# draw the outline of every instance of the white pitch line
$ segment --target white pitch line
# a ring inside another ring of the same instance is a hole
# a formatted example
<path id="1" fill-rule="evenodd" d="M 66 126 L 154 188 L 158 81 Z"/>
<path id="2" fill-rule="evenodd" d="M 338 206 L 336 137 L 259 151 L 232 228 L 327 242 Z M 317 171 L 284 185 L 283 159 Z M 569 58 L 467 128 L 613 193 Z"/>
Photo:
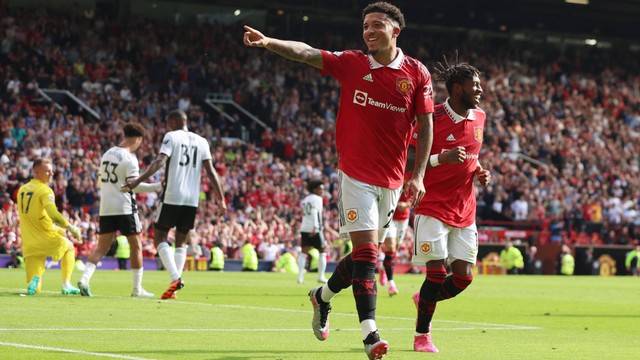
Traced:
<path id="1" fill-rule="evenodd" d="M 191 302 L 176 300 L 166 300 L 152 299 L 134 298 L 122 296 L 97 296 L 103 298 L 132 299 L 142 301 L 159 301 L 166 304 L 189 305 L 197 305 L 211 307 L 217 307 L 250 310 L 267 311 L 310 314 L 313 311 L 305 310 L 289 309 L 283 308 L 261 307 L 244 305 L 230 304 L 216 304 L 200 302 Z M 445 320 L 435 319 L 434 323 L 446 322 L 447 323 L 466 325 L 465 330 L 539 330 L 543 329 L 542 327 L 519 325 L 499 324 L 451 320 Z M 415 318 L 399 317 L 392 316 L 376 315 L 376 319 L 384 319 L 406 321 L 415 321 Z M 332 316 L 341 316 L 356 317 L 358 314 L 347 313 L 331 312 Z M 9 289 L 12 290 L 22 290 L 20 289 Z M 475 325 L 469 328 L 468 325 Z"/>
<path id="2" fill-rule="evenodd" d="M 47 351 L 59 352 L 76 354 L 103 357 L 120 359 L 135 360 L 150 360 L 152 359 L 113 354 L 85 351 L 79 350 L 58 348 L 33 345 L 14 343 L 0 342 L 0 346 L 4 346 L 31 349 Z"/>

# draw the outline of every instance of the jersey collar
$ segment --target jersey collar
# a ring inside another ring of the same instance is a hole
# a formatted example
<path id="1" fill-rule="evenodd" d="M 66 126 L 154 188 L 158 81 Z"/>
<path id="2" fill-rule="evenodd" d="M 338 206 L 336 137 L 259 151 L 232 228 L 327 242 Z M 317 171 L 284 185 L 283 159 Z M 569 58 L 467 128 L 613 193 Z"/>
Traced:
<path id="1" fill-rule="evenodd" d="M 473 112 L 470 108 L 467 112 L 466 116 L 462 116 L 458 114 L 453 110 L 449 104 L 450 97 L 449 99 L 448 97 L 444 103 L 444 108 L 449 117 L 452 119 L 455 124 L 459 123 L 466 119 L 471 121 L 476 120 L 475 112 Z"/>
<path id="2" fill-rule="evenodd" d="M 400 48 L 397 48 L 398 52 L 398 53 L 396 57 L 390 64 L 386 65 L 386 67 L 388 67 L 397 70 L 401 69 L 401 67 L 403 63 L 405 58 L 404 54 Z M 372 55 L 368 53 L 368 57 L 370 65 L 370 69 L 374 70 L 377 69 L 385 67 L 385 66 L 376 61 Z"/>

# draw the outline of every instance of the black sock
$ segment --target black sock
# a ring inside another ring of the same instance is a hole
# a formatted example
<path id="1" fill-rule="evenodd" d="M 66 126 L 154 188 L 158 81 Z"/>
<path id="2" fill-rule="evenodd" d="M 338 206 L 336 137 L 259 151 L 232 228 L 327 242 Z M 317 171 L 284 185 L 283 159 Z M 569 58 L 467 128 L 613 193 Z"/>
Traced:
<path id="1" fill-rule="evenodd" d="M 435 311 L 438 295 L 446 276 L 446 269 L 442 267 L 440 268 L 428 268 L 426 278 L 420 290 L 420 298 L 418 308 L 418 313 L 416 327 L 416 333 L 429 333 L 430 325 Z"/>
<path id="2" fill-rule="evenodd" d="M 376 245 L 370 244 L 365 244 L 354 249 L 352 254 L 353 262 L 353 293 L 355 300 L 360 322 L 369 319 L 375 319 L 375 315 L 377 295 L 375 272 L 376 263 L 378 255 L 378 249 Z"/>
<path id="3" fill-rule="evenodd" d="M 393 280 L 393 274 L 395 263 L 395 259 L 396 253 L 394 252 L 385 252 L 385 257 L 383 263 L 383 264 L 386 274 L 388 280 Z"/>
<path id="4" fill-rule="evenodd" d="M 338 264 L 334 272 L 328 281 L 327 285 L 330 290 L 335 293 L 338 293 L 342 290 L 347 288 L 352 285 L 353 279 L 353 263 L 351 253 L 342 259 Z"/>

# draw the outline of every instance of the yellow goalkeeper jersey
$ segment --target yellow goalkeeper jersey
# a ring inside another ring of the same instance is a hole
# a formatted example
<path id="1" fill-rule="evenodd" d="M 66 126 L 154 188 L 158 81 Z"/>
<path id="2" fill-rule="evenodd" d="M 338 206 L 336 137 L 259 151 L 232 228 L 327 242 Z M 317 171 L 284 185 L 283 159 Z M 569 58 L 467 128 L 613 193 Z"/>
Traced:
<path id="1" fill-rule="evenodd" d="M 67 249 L 66 240 L 63 236 L 64 231 L 60 227 L 64 228 L 68 226 L 68 222 L 58 211 L 55 204 L 55 197 L 53 191 L 48 185 L 37 179 L 32 179 L 31 181 L 20 187 L 17 196 L 17 205 L 20 221 L 20 227 L 22 239 L 22 248 L 24 257 L 39 255 L 51 256 L 56 261 Z"/>

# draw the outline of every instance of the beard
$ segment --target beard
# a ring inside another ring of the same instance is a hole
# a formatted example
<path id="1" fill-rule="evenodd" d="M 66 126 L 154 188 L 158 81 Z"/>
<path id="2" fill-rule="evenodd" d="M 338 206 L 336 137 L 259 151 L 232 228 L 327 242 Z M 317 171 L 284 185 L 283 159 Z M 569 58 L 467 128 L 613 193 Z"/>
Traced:
<path id="1" fill-rule="evenodd" d="M 370 54 L 370 55 L 374 56 L 380 53 L 380 49 L 368 49 L 368 54 Z"/>

